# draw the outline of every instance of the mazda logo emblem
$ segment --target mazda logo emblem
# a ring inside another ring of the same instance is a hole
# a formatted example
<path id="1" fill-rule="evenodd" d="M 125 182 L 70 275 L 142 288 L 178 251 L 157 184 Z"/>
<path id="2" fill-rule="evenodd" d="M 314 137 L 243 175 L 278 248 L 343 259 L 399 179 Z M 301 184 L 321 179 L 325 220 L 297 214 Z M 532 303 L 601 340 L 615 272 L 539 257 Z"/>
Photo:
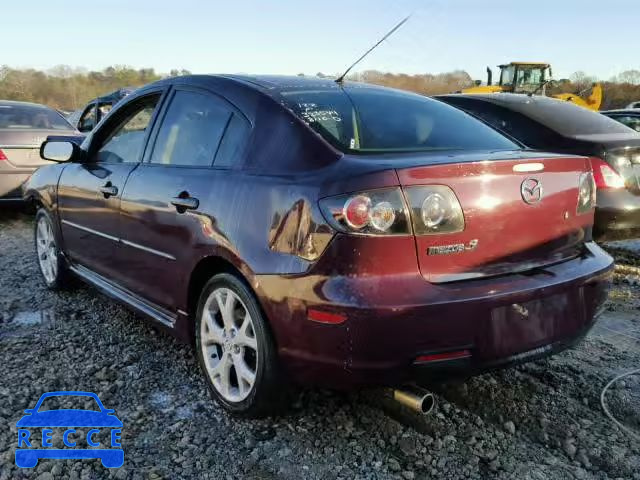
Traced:
<path id="1" fill-rule="evenodd" d="M 540 202 L 543 196 L 543 190 L 541 182 L 535 178 L 529 177 L 522 182 L 520 190 L 523 201 L 528 204 L 535 204 Z"/>

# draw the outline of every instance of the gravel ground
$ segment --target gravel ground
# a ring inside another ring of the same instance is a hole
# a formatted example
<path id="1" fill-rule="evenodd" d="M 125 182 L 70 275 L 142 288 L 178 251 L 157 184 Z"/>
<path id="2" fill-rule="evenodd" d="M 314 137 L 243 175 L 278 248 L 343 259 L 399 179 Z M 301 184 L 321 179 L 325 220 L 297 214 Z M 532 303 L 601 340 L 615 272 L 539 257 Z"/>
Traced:
<path id="1" fill-rule="evenodd" d="M 346 394 L 315 390 L 302 391 L 285 417 L 259 421 L 239 420 L 223 412 L 209 398 L 191 348 L 158 331 L 142 319 L 86 286 L 60 294 L 48 292 L 40 281 L 32 246 L 32 217 L 0 209 L 0 373 L 0 479 L 19 478 L 116 478 L 297 479 L 301 478 L 444 479 L 472 478 L 521 479 L 640 479 L 640 439 L 619 428 L 602 413 L 599 394 L 606 383 L 620 373 L 640 367 L 640 274 L 632 268 L 619 269 L 607 311 L 588 338 L 574 349 L 543 361 L 437 388 L 438 405 L 434 415 L 419 418 L 400 410 L 377 391 Z M 113 408 L 124 423 L 122 438 L 126 464 L 120 469 L 104 469 L 98 460 L 70 461 L 40 461 L 35 469 L 19 469 L 13 464 L 17 437 L 16 422 L 44 391 L 83 390 L 96 392 L 107 408 Z M 619 421 L 640 433 L 640 374 L 615 383 L 607 395 L 609 408 Z M 618 243 L 610 249 L 622 264 L 640 266 L 640 256 Z"/>

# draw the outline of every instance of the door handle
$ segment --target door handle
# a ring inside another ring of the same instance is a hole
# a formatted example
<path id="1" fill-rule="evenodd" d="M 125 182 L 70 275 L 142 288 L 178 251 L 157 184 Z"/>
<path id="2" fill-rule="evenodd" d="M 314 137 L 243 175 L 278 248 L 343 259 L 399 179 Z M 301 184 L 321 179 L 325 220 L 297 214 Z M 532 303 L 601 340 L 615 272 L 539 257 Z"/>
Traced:
<path id="1" fill-rule="evenodd" d="M 187 210 L 194 210 L 198 208 L 199 204 L 199 200 L 194 197 L 190 197 L 187 192 L 182 192 L 180 195 L 171 199 L 170 203 L 176 207 L 176 209 L 179 213 L 183 213 Z"/>
<path id="2" fill-rule="evenodd" d="M 99 190 L 104 196 L 106 198 L 117 195 L 118 191 L 117 187 L 113 186 L 111 182 L 107 182 L 104 186 L 100 187 Z"/>

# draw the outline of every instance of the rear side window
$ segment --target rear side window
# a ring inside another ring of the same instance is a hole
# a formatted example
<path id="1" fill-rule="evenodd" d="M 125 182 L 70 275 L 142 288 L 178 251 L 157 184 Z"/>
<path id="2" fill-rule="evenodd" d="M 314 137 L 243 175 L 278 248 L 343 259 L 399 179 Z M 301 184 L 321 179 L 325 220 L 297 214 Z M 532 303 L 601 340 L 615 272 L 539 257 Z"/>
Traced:
<path id="1" fill-rule="evenodd" d="M 640 132 L 640 116 L 621 116 L 618 115 L 609 117 L 619 122 L 628 127 Z"/>
<path id="2" fill-rule="evenodd" d="M 565 136 L 616 133 L 629 133 L 628 129 L 623 125 L 599 113 L 569 102 L 551 99 L 543 98 L 534 98 L 531 102 L 514 104 L 510 109 L 534 120 Z"/>
<path id="3" fill-rule="evenodd" d="M 234 113 L 229 122 L 216 155 L 214 165 L 217 167 L 229 167 L 239 165 L 242 161 L 250 132 L 250 125 L 247 120 L 239 115 Z"/>
<path id="4" fill-rule="evenodd" d="M 521 114 L 493 104 L 489 102 L 463 97 L 445 97 L 444 101 L 452 104 L 475 115 L 493 127 L 507 134 L 527 147 L 541 149 L 553 148 L 558 141 L 557 134 L 543 125 Z"/>
<path id="5" fill-rule="evenodd" d="M 209 167 L 213 164 L 220 142 L 233 114 L 230 108 L 221 100 L 207 94 L 190 91 L 177 91 L 172 100 L 159 132 L 151 159 L 151 163 L 170 165 Z"/>
<path id="6" fill-rule="evenodd" d="M 440 150 L 510 150 L 520 148 L 507 138 L 476 119 L 455 108 L 422 96 L 403 92 L 359 87 L 345 89 L 283 92 L 283 96 L 289 108 L 306 123 L 341 151 L 356 153 L 414 152 Z"/>
<path id="7" fill-rule="evenodd" d="M 23 130 L 37 129 L 60 130 L 72 130 L 71 126 L 60 114 L 53 110 L 43 106 L 33 105 L 20 105 L 4 104 L 0 103 L 0 129 Z"/>

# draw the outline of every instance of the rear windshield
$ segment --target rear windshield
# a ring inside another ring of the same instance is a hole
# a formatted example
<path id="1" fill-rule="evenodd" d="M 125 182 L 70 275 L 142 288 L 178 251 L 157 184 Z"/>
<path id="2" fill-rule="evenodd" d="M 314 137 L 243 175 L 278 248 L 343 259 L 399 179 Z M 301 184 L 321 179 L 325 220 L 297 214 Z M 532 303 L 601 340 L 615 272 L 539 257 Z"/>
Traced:
<path id="1" fill-rule="evenodd" d="M 24 105 L 16 105 L 0 104 L 0 129 L 14 129 L 18 130 L 35 129 L 72 130 L 71 126 L 60 114 L 53 110 L 42 106 Z"/>
<path id="2" fill-rule="evenodd" d="M 295 91 L 281 93 L 288 107 L 307 124 L 341 151 L 353 153 L 379 153 L 445 150 L 511 150 L 520 148 L 502 135 L 478 120 L 455 108 L 422 96 L 390 90 L 357 87 L 348 89 Z"/>
<path id="3" fill-rule="evenodd" d="M 549 99 L 543 99 L 527 103 L 520 103 L 512 105 L 504 104 L 504 106 L 520 113 L 532 119 L 565 136 L 616 133 L 631 133 L 629 128 L 602 114 L 568 102 Z"/>

